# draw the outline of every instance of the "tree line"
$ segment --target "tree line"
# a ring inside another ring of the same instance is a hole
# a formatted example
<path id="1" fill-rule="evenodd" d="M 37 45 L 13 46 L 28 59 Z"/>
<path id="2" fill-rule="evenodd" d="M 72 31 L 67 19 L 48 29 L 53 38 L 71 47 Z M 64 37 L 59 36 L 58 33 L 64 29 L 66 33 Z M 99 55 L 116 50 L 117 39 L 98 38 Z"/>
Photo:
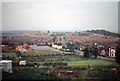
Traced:
<path id="1" fill-rule="evenodd" d="M 102 30 L 87 30 L 87 32 L 93 33 L 100 34 L 108 36 L 119 37 L 120 37 L 120 34 L 111 32 L 110 31 Z"/>

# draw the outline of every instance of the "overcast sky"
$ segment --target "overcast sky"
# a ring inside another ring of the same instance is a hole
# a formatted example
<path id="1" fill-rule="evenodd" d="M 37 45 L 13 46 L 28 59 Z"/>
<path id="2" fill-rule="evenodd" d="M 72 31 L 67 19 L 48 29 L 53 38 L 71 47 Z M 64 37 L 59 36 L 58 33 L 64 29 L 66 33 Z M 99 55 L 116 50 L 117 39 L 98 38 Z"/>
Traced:
<path id="1" fill-rule="evenodd" d="M 55 31 L 82 31 L 96 29 L 103 29 L 114 32 L 118 32 L 118 3 L 116 2 L 81 2 L 78 0 L 58 0 L 60 1 L 54 0 L 41 0 L 41 2 L 3 2 L 2 5 L 2 29 L 3 31 L 14 30 L 33 30 L 48 31 L 46 30 Z"/>

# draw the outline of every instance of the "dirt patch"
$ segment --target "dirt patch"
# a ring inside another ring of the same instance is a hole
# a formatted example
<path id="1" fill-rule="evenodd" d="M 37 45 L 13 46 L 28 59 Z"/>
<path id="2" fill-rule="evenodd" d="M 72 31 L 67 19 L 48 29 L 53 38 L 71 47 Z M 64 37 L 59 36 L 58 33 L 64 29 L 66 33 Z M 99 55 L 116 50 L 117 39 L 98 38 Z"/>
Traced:
<path id="1" fill-rule="evenodd" d="M 17 66 L 18 67 L 13 67 L 13 69 L 23 69 L 28 68 L 32 68 L 34 67 L 29 67 Z"/>
<path id="2" fill-rule="evenodd" d="M 53 72 L 57 75 L 63 77 L 69 77 L 76 78 L 80 78 L 80 76 L 82 72 L 83 71 L 87 69 L 85 68 L 79 68 L 65 67 L 59 67 L 53 70 Z"/>

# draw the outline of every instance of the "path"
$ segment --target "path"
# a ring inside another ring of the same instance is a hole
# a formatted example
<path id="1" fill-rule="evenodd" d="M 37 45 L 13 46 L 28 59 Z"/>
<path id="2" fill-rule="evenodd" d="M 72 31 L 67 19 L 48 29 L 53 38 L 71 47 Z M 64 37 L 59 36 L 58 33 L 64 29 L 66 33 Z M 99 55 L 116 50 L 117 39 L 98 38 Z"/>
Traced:
<path id="1" fill-rule="evenodd" d="M 108 58 L 100 56 L 97 56 L 98 59 L 101 59 L 111 61 L 115 61 L 115 59 Z"/>

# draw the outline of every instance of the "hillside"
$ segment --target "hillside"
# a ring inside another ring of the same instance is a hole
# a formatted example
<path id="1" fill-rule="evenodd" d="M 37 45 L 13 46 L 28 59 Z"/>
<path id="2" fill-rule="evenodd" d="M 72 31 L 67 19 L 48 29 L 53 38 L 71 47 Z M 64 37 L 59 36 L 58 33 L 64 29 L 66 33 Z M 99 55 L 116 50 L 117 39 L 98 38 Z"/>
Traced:
<path id="1" fill-rule="evenodd" d="M 120 34 L 111 32 L 104 30 L 87 30 L 87 32 L 93 33 L 100 34 L 108 36 L 119 37 L 120 37 Z"/>

